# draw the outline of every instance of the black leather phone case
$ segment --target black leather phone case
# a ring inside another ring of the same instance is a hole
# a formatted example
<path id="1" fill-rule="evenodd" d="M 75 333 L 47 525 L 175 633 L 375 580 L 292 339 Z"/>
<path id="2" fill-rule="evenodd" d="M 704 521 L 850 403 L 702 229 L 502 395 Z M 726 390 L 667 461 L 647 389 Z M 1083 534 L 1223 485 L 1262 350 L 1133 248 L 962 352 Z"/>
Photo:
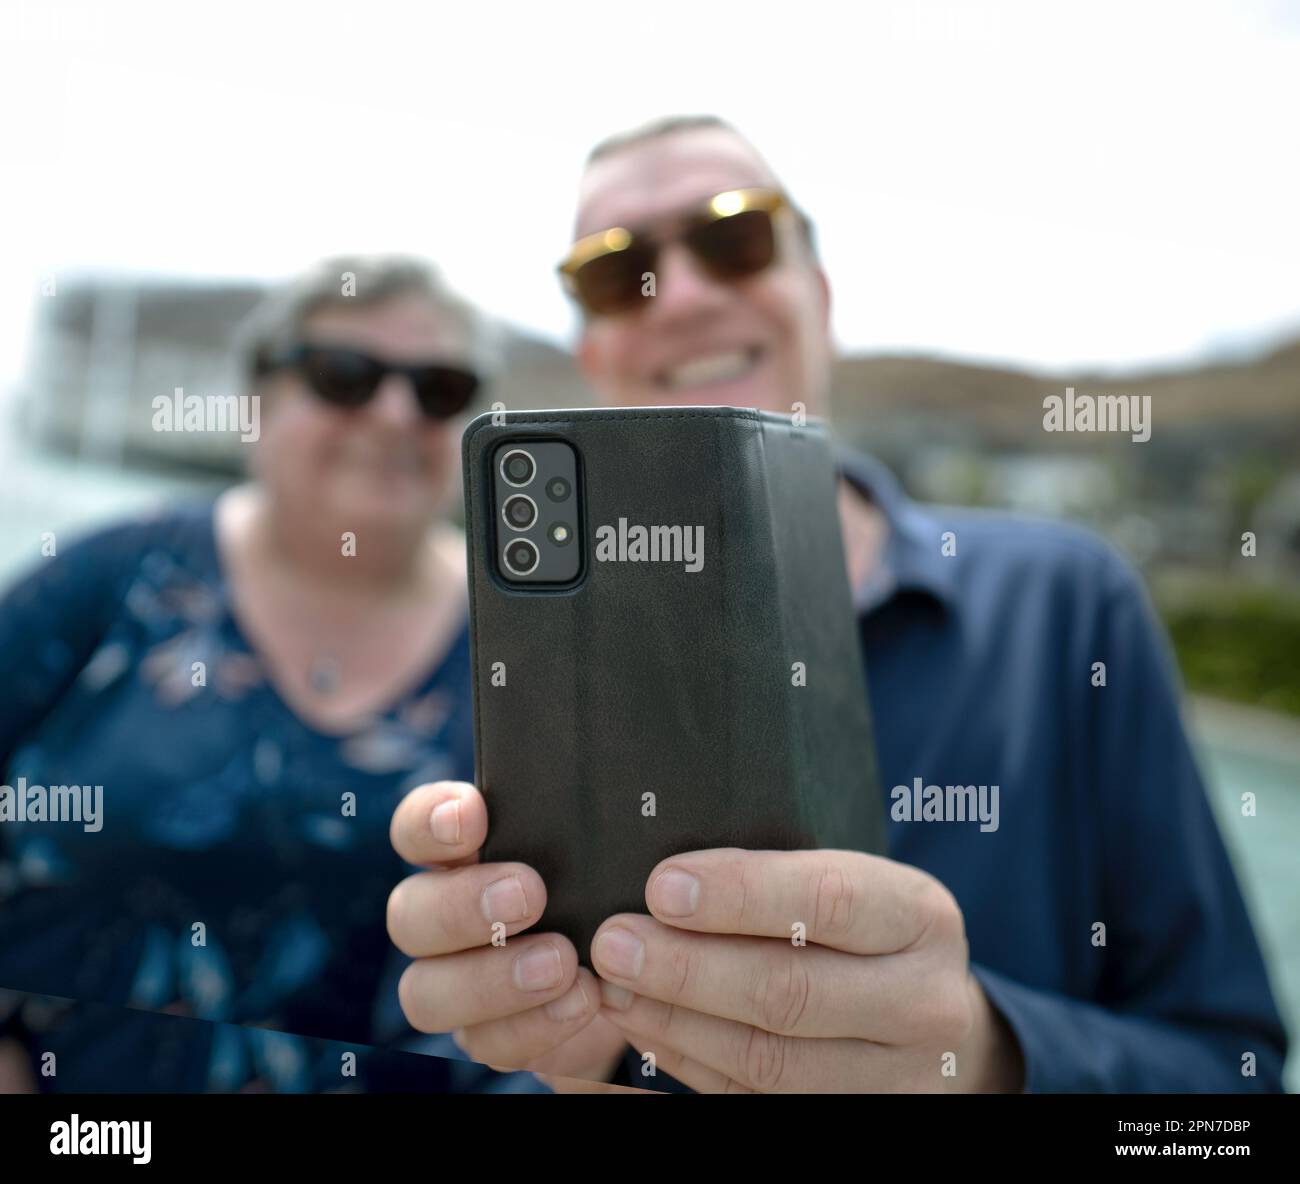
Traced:
<path id="1" fill-rule="evenodd" d="M 594 930 L 614 912 L 645 911 L 645 881 L 659 860 L 684 851 L 730 846 L 754 849 L 846 848 L 882 854 L 884 824 L 861 658 L 843 554 L 830 445 L 823 427 L 744 409 L 683 407 L 503 413 L 483 415 L 468 426 L 463 441 L 471 610 L 477 779 L 488 806 L 489 828 L 482 861 L 520 860 L 537 869 L 547 886 L 548 903 L 539 929 L 560 931 L 573 941 L 585 966 Z M 586 520 L 579 523 L 585 558 L 578 582 L 564 589 L 512 589 L 502 582 L 494 559 L 499 530 L 492 502 L 492 459 L 501 443 L 561 438 L 576 448 Z M 598 561 L 594 532 L 622 518 L 630 524 L 703 526 L 703 567 L 688 573 L 682 563 Z"/>

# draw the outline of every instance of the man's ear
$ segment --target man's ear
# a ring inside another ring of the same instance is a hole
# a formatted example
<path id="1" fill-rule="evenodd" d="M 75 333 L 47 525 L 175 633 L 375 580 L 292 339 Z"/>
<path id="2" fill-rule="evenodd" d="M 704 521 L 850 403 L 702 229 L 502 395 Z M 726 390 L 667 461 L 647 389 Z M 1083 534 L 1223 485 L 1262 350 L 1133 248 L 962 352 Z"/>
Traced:
<path id="1" fill-rule="evenodd" d="M 830 316 L 831 294 L 828 276 L 822 266 L 816 264 L 813 269 L 814 275 L 814 290 L 820 306 L 821 324 L 824 330 L 829 333 L 830 329 Z"/>

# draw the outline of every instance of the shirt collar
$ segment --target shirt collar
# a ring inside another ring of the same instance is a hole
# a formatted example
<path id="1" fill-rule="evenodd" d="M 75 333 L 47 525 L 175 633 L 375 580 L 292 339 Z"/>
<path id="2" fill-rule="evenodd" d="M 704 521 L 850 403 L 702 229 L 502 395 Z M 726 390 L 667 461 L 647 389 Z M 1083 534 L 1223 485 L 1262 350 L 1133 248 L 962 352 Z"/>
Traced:
<path id="1" fill-rule="evenodd" d="M 864 586 L 853 589 L 854 609 L 860 617 L 875 610 L 901 592 L 917 592 L 929 597 L 948 610 L 954 608 L 957 601 L 955 558 L 942 554 L 942 528 L 938 519 L 927 509 L 907 496 L 892 473 L 876 458 L 838 445 L 834 450 L 837 472 L 879 507 L 887 521 L 888 533 L 881 561 Z"/>

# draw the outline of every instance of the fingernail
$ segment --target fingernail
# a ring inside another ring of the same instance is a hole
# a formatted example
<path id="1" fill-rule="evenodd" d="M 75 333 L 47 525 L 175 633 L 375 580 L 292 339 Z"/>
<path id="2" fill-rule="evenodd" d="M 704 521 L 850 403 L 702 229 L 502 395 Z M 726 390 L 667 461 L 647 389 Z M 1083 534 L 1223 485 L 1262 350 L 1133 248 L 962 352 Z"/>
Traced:
<path id="1" fill-rule="evenodd" d="M 652 894 L 657 909 L 669 916 L 683 917 L 693 915 L 698 907 L 700 887 L 697 877 L 680 869 L 670 868 L 659 875 L 652 886 Z"/>
<path id="2" fill-rule="evenodd" d="M 460 803 L 459 799 L 452 799 L 439 804 L 433 811 L 431 817 L 431 828 L 436 839 L 442 844 L 453 845 L 459 842 L 461 834 Z"/>
<path id="3" fill-rule="evenodd" d="M 516 987 L 522 991 L 537 991 L 551 988 L 559 984 L 563 976 L 563 967 L 558 950 L 551 944 L 531 948 L 516 959 L 513 966 L 513 979 Z"/>
<path id="4" fill-rule="evenodd" d="M 481 901 L 482 911 L 487 921 L 509 923 L 524 919 L 528 911 L 527 898 L 518 875 L 513 875 L 493 881 L 483 890 Z"/>
<path id="5" fill-rule="evenodd" d="M 587 997 L 580 978 L 574 988 L 558 999 L 552 1001 L 546 1005 L 546 1011 L 549 1017 L 558 1022 L 566 1022 L 576 1018 L 584 1013 L 588 1005 Z"/>
<path id="6" fill-rule="evenodd" d="M 623 1011 L 630 1007 L 635 997 L 633 993 L 627 989 L 601 979 L 600 986 L 603 1004 L 615 1010 Z"/>
<path id="7" fill-rule="evenodd" d="M 643 942 L 631 931 L 622 927 L 614 927 L 604 932 L 596 944 L 595 953 L 612 974 L 622 978 L 635 979 L 641 972 L 644 962 L 645 948 Z"/>

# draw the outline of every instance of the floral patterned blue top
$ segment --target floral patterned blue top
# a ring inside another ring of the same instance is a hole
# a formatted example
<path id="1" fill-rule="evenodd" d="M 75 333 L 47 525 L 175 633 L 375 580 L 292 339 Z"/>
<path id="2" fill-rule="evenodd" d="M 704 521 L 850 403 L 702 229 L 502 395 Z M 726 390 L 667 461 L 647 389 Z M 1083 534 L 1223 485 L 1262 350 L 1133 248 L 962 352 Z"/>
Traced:
<path id="1" fill-rule="evenodd" d="M 406 1024 L 396 1001 L 396 980 L 406 960 L 388 942 L 384 921 L 387 895 L 408 869 L 391 849 L 387 829 L 396 803 L 411 786 L 441 778 L 473 779 L 468 634 L 463 629 L 438 667 L 383 714 L 349 735 L 324 734 L 303 723 L 277 694 L 231 612 L 215 542 L 212 505 L 204 503 L 100 531 L 49 556 L 0 601 L 0 987 L 220 1022 L 187 1025 L 211 1037 L 188 1053 L 205 1059 L 204 1088 L 242 1088 L 244 1075 L 270 1074 L 269 1088 L 331 1088 L 304 1077 L 290 1038 L 276 1038 L 282 1076 L 229 1048 L 233 1031 L 261 1049 L 268 1029 L 360 1045 L 431 1052 L 460 1059 L 446 1088 L 533 1088 L 531 1074 L 499 1075 L 466 1062 L 447 1036 L 421 1037 Z M 90 1056 L 95 1033 L 82 1032 L 77 1047 Z"/>

